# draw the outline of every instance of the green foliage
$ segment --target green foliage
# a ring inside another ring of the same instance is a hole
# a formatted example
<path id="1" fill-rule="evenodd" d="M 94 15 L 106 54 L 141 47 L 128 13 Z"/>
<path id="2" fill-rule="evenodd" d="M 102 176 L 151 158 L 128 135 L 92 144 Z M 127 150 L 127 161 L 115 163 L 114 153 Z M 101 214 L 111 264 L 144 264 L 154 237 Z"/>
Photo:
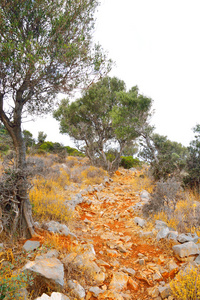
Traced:
<path id="1" fill-rule="evenodd" d="M 6 266 L 0 269 L 0 300 L 3 300 L 6 296 L 6 300 L 20 299 L 24 299 L 23 298 L 21 294 L 21 289 L 27 288 L 28 285 L 31 284 L 32 279 L 33 279 L 31 275 L 26 271 L 20 272 L 13 272 L 13 270 L 14 266 L 10 263 L 9 262 Z"/>
<path id="2" fill-rule="evenodd" d="M 133 88 L 127 93 L 125 90 L 125 82 L 116 78 L 105 77 L 85 91 L 82 97 L 71 103 L 66 99 L 64 99 L 58 109 L 54 112 L 54 116 L 60 123 L 60 129 L 61 133 L 67 133 L 79 142 L 92 163 L 97 166 L 101 166 L 110 172 L 115 169 L 118 168 L 121 154 L 125 147 L 133 140 L 140 135 L 142 127 L 146 124 L 151 106 L 151 99 L 139 95 L 137 87 Z M 113 141 L 118 148 L 116 152 L 111 154 Z"/>
<path id="3" fill-rule="evenodd" d="M 151 137 L 151 149 L 148 145 L 144 147 L 142 152 L 140 154 L 142 158 L 150 163 L 152 173 L 156 181 L 157 180 L 163 179 L 165 180 L 171 175 L 180 177 L 181 173 L 185 168 L 186 164 L 186 160 L 188 156 L 188 149 L 180 143 L 175 142 L 171 141 L 164 136 L 157 134 L 153 134 Z"/>
<path id="4" fill-rule="evenodd" d="M 68 154 L 71 156 L 76 156 L 85 157 L 85 155 L 81 152 L 76 149 L 69 146 L 65 146 L 64 148 L 66 149 Z"/>
<path id="5" fill-rule="evenodd" d="M 39 144 L 40 144 L 44 143 L 47 137 L 47 133 L 46 135 L 43 131 L 39 131 L 38 134 L 38 139 L 37 137 L 38 143 Z"/>
<path id="6" fill-rule="evenodd" d="M 150 115 L 150 111 L 152 103 L 152 99 L 139 94 L 139 91 L 137 86 L 130 88 L 129 92 L 121 91 L 117 94 L 118 104 L 114 106 L 111 113 L 112 119 L 112 125 L 115 131 L 115 133 L 118 139 L 130 141 L 133 140 L 141 135 L 143 128 L 146 124 L 147 120 Z"/>
<path id="7" fill-rule="evenodd" d="M 12 144 L 8 133 L 7 130 L 6 130 L 4 125 L 0 122 L 0 152 L 1 152 L 5 154 L 6 154 L 11 147 Z"/>
<path id="8" fill-rule="evenodd" d="M 186 166 L 187 175 L 184 179 L 184 183 L 189 187 L 192 189 L 196 190 L 199 194 L 200 192 L 200 126 L 198 123 L 193 129 L 193 131 L 195 135 L 195 139 L 192 141 L 191 142 L 189 147 L 188 148 L 189 156 L 188 154 L 187 163 L 187 168 Z"/>
<path id="9" fill-rule="evenodd" d="M 23 136 L 25 141 L 26 147 L 33 147 L 35 145 L 35 141 L 33 137 L 33 135 L 30 131 L 26 130 L 23 130 Z"/>
<path id="10" fill-rule="evenodd" d="M 122 156 L 121 159 L 120 166 L 126 169 L 129 169 L 133 167 L 141 167 L 142 165 L 141 161 L 137 158 L 133 158 L 132 156 Z"/>
<path id="11" fill-rule="evenodd" d="M 54 146 L 52 142 L 47 142 L 49 141 L 45 142 L 40 145 L 40 149 L 41 149 L 47 152 L 50 152 L 54 150 Z"/>
<path id="12" fill-rule="evenodd" d="M 22 119 L 24 115 L 41 114 L 48 112 L 54 107 L 58 93 L 69 93 L 76 88 L 82 88 L 87 86 L 101 76 L 105 75 L 110 69 L 111 62 L 107 60 L 106 56 L 99 45 L 93 47 L 92 40 L 92 35 L 94 28 L 94 15 L 99 2 L 98 0 L 56 0 L 52 1 L 44 0 L 28 0 L 24 1 L 14 0 L 0 0 L 0 76 L 1 80 L 0 89 L 0 120 L 6 128 L 13 142 L 15 152 L 14 161 L 16 169 L 19 170 L 19 180 L 16 182 L 19 196 L 16 203 L 19 213 L 17 213 L 16 225 L 22 227 L 21 234 L 30 231 L 31 236 L 35 232 L 30 224 L 33 222 L 30 214 L 26 213 L 25 205 L 28 205 L 27 192 L 28 188 L 26 172 L 26 149 L 22 131 Z M 16 208 L 11 214 L 16 214 Z"/>

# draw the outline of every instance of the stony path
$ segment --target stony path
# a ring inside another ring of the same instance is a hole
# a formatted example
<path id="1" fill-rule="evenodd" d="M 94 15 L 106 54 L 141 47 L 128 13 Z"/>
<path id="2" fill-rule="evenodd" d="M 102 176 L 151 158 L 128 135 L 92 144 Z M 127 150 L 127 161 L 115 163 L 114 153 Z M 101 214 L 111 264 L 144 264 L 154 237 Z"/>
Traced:
<path id="1" fill-rule="evenodd" d="M 97 286 L 106 292 L 95 295 L 92 291 L 87 293 L 86 300 L 93 299 L 135 299 L 139 300 L 148 299 L 163 299 L 168 296 L 165 288 L 170 278 L 173 278 L 177 270 L 178 261 L 173 256 L 171 252 L 162 245 L 162 247 L 156 243 L 155 237 L 148 237 L 134 221 L 134 217 L 139 215 L 139 212 L 132 207 L 141 200 L 132 187 L 133 172 L 129 171 L 121 171 L 114 176 L 112 181 L 107 182 L 104 187 L 100 187 L 84 196 L 86 202 L 79 205 L 76 209 L 78 215 L 78 219 L 76 231 L 79 241 L 83 244 L 89 244 L 93 245 L 95 252 L 95 262 L 101 269 L 105 276 Z M 167 299 L 173 299 L 171 296 Z"/>

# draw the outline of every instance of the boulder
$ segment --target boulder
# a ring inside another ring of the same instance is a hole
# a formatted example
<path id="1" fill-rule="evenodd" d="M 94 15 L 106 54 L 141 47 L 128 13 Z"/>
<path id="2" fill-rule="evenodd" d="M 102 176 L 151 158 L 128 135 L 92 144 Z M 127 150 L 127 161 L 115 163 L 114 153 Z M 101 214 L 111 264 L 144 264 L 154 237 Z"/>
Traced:
<path id="1" fill-rule="evenodd" d="M 49 231 L 55 233 L 56 233 L 67 236 L 70 235 L 72 237 L 77 238 L 75 234 L 71 233 L 67 226 L 65 224 L 61 224 L 58 222 L 54 221 L 50 221 L 50 222 L 44 224 L 43 227 Z"/>
<path id="2" fill-rule="evenodd" d="M 135 217 L 134 220 L 135 224 L 141 227 L 144 227 L 146 223 L 147 222 L 143 219 L 139 217 Z"/>
<path id="3" fill-rule="evenodd" d="M 35 241 L 27 240 L 23 246 L 22 248 L 27 252 L 30 251 L 32 251 L 40 247 L 40 243 L 39 241 Z"/>
<path id="4" fill-rule="evenodd" d="M 199 238 L 196 234 L 186 233 L 187 234 L 181 233 L 183 234 L 178 235 L 177 240 L 179 243 L 185 243 L 191 241 L 195 243 L 197 242 Z"/>
<path id="5" fill-rule="evenodd" d="M 67 296 L 61 293 L 55 292 L 54 291 L 51 295 L 51 296 L 46 295 L 48 294 L 43 293 L 41 297 L 36 298 L 35 300 L 70 300 Z"/>
<path id="6" fill-rule="evenodd" d="M 35 273 L 37 273 L 45 278 L 50 280 L 55 283 L 61 286 L 65 285 L 64 284 L 64 267 L 60 260 L 56 259 L 58 258 L 52 257 L 54 258 L 49 258 L 33 261 L 28 262 L 24 267 L 23 270 L 29 270 Z"/>
<path id="7" fill-rule="evenodd" d="M 159 220 L 156 220 L 155 223 L 155 229 L 158 230 L 159 230 L 165 227 L 168 227 L 167 223 L 163 221 Z"/>
<path id="8" fill-rule="evenodd" d="M 177 241 L 178 233 L 177 231 L 169 231 L 168 236 L 167 234 L 167 239 L 169 239 Z"/>
<path id="9" fill-rule="evenodd" d="M 176 256 L 183 258 L 183 257 L 187 257 L 191 255 L 195 255 L 200 253 L 197 245 L 193 242 L 187 242 L 185 243 L 180 245 L 176 245 L 172 247 L 173 250 Z"/>

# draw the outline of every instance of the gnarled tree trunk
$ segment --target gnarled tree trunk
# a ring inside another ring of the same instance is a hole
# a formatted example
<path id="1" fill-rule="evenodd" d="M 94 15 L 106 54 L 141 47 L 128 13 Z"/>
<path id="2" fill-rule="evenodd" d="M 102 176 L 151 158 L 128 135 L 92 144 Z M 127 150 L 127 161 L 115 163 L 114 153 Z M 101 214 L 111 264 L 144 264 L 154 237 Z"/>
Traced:
<path id="1" fill-rule="evenodd" d="M 26 168 L 26 149 L 25 142 L 23 138 L 21 127 L 21 117 L 22 113 L 23 103 L 22 99 L 17 99 L 15 107 L 14 116 L 13 120 L 9 120 L 7 116 L 3 110 L 3 97 L 1 94 L 0 101 L 0 118 L 10 135 L 12 139 L 15 151 L 14 164 L 13 169 L 8 171 L 11 173 L 9 180 L 13 180 L 9 187 L 14 190 L 9 191 L 10 199 L 9 198 L 10 204 L 6 206 L 10 209 L 9 214 L 12 215 L 12 224 L 9 224 L 10 230 L 12 235 L 17 232 L 20 236 L 30 237 L 34 235 L 33 223 L 32 216 L 31 205 L 29 200 L 28 191 L 27 166 Z"/>

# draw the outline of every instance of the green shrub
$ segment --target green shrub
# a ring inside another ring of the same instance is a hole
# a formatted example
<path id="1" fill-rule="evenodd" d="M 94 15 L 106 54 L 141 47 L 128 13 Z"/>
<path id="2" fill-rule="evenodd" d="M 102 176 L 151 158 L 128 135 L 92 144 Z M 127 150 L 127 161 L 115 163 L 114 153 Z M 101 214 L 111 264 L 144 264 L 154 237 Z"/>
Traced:
<path id="1" fill-rule="evenodd" d="M 85 155 L 81 152 L 76 149 L 69 146 L 65 146 L 64 148 L 66 149 L 68 154 L 71 156 L 76 156 L 85 157 Z"/>
<path id="2" fill-rule="evenodd" d="M 28 272 L 29 271 L 19 272 L 12 272 L 13 266 L 10 262 L 7 265 L 0 270 L 0 300 L 3 300 L 6 296 L 6 300 L 20 299 L 24 299 L 23 298 L 21 294 L 21 290 L 25 288 L 29 285 L 33 278 L 31 276 Z"/>
<path id="3" fill-rule="evenodd" d="M 49 141 L 45 142 L 40 145 L 40 149 L 41 149 L 47 152 L 50 152 L 54 150 L 54 144 L 51 142 L 47 142 Z"/>
<path id="4" fill-rule="evenodd" d="M 137 158 L 133 158 L 132 156 L 122 156 L 121 159 L 120 166 L 126 168 L 124 169 L 129 169 L 133 167 L 137 167 L 142 165 L 141 161 Z"/>

